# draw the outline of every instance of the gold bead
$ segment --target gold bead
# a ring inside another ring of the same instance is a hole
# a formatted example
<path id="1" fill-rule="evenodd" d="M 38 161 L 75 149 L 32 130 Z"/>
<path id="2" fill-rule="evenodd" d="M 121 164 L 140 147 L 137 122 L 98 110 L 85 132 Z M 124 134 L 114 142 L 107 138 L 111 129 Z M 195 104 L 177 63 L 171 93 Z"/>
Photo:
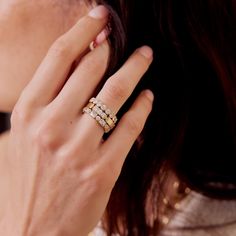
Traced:
<path id="1" fill-rule="evenodd" d="M 169 223 L 169 218 L 165 216 L 163 216 L 162 219 L 162 223 L 166 225 Z"/>
<path id="2" fill-rule="evenodd" d="M 112 119 L 108 117 L 106 119 L 107 124 L 111 127 L 113 128 L 114 127 L 114 123 Z"/>
<path id="3" fill-rule="evenodd" d="M 95 104 L 91 102 L 89 103 L 88 103 L 87 107 L 91 109 L 95 106 Z"/>
<path id="4" fill-rule="evenodd" d="M 191 192 L 191 189 L 187 187 L 185 190 L 185 193 L 188 194 Z"/>
<path id="5" fill-rule="evenodd" d="M 178 210 L 179 208 L 180 210 L 180 204 L 178 203 L 177 202 L 174 206 L 174 208 Z"/>
<path id="6" fill-rule="evenodd" d="M 89 45 L 89 48 L 92 52 L 96 47 L 97 46 L 95 41 L 92 41 Z"/>
<path id="7" fill-rule="evenodd" d="M 180 185 L 180 183 L 176 181 L 175 181 L 173 185 L 174 189 L 178 189 Z"/>
<path id="8" fill-rule="evenodd" d="M 167 198 L 163 198 L 163 203 L 166 205 L 168 205 L 168 201 Z"/>

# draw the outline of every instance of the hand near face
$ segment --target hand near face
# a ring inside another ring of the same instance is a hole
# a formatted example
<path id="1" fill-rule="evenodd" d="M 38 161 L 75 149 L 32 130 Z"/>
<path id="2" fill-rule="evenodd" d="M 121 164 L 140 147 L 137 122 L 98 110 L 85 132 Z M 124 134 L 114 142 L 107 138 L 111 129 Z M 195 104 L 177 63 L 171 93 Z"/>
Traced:
<path id="1" fill-rule="evenodd" d="M 12 116 L 7 160 L 9 169 L 8 174 L 9 197 L 6 203 L 6 215 L 2 222 L 1 235 L 37 235 L 76 235 L 85 236 L 94 228 L 104 212 L 112 189 L 119 175 L 125 159 L 133 144 L 143 128 L 152 107 L 153 95 L 147 91 L 142 92 L 138 97 L 130 109 L 120 120 L 107 140 L 102 143 L 103 130 L 101 126 L 87 114 L 82 113 L 83 108 L 91 97 L 105 72 L 109 53 L 108 44 L 104 42 L 93 50 L 85 54 L 90 43 L 106 26 L 108 18 L 108 12 L 103 6 L 99 6 L 86 16 L 81 19 L 66 33 L 55 41 L 29 84 L 24 90 L 13 111 Z M 145 46 L 136 50 L 119 70 L 107 80 L 104 86 L 96 97 L 105 103 L 116 114 L 132 92 L 152 61 L 152 50 Z M 68 79 L 68 77 L 72 63 L 79 58 L 79 63 Z"/>

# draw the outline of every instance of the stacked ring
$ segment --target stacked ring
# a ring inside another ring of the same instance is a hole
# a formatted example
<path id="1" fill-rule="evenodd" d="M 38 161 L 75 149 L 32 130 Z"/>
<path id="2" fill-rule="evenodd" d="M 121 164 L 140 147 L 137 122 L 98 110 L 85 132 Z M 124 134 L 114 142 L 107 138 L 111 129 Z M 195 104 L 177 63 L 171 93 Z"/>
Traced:
<path id="1" fill-rule="evenodd" d="M 83 113 L 87 113 L 88 114 L 98 122 L 100 126 L 102 126 L 106 134 L 114 128 L 117 121 L 118 120 L 115 114 L 108 108 L 107 107 L 102 101 L 94 97 L 90 99 L 89 102 L 86 107 L 83 108 Z"/>

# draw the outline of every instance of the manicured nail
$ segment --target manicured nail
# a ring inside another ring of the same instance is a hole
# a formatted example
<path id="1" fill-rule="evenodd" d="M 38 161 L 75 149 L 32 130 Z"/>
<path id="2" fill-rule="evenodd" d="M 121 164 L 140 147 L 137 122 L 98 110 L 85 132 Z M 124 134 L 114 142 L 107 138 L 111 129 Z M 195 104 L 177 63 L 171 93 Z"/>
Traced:
<path id="1" fill-rule="evenodd" d="M 107 8 L 102 5 L 100 5 L 96 7 L 91 10 L 88 14 L 90 17 L 97 19 L 102 19 L 108 16 L 109 12 Z"/>
<path id="2" fill-rule="evenodd" d="M 140 48 L 139 51 L 142 55 L 148 59 L 151 59 L 153 56 L 153 52 L 151 48 L 147 46 L 144 46 Z"/>
<path id="3" fill-rule="evenodd" d="M 152 103 L 154 99 L 154 95 L 152 91 L 150 90 L 145 90 L 144 92 L 146 97 L 147 97 Z"/>
<path id="4" fill-rule="evenodd" d="M 95 41 L 96 45 L 99 45 L 105 41 L 110 33 L 107 29 L 105 29 L 96 37 Z"/>

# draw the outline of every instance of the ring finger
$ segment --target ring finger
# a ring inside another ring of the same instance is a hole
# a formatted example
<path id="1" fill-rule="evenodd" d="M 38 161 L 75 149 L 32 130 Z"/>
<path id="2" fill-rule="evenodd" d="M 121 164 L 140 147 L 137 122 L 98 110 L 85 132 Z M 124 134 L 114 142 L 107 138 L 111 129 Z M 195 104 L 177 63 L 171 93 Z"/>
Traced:
<path id="1" fill-rule="evenodd" d="M 140 80 L 150 65 L 152 61 L 153 55 L 152 49 L 147 46 L 143 46 L 135 51 L 123 66 L 120 70 L 119 70 L 112 76 L 108 79 L 96 98 L 102 101 L 115 115 L 121 107 L 129 97 Z M 87 127 L 89 134 L 93 129 L 93 135 L 101 138 L 104 132 L 102 127 L 98 129 L 97 127 L 97 121 L 86 115 L 81 118 L 85 121 L 81 122 L 83 127 Z"/>

